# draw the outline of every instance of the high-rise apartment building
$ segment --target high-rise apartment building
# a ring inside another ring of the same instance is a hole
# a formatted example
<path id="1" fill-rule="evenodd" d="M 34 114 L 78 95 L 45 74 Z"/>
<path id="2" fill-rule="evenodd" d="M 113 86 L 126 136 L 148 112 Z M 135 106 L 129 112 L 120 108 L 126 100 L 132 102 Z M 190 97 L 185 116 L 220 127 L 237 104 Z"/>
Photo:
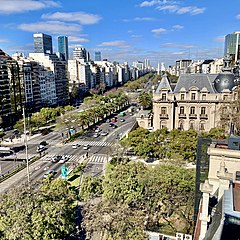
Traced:
<path id="1" fill-rule="evenodd" d="M 60 59 L 64 61 L 68 61 L 68 37 L 64 36 L 59 36 L 58 39 L 58 50 L 60 55 Z"/>
<path id="2" fill-rule="evenodd" d="M 85 62 L 87 59 L 87 52 L 85 48 L 81 48 L 77 47 L 73 49 L 73 59 L 77 60 L 82 59 L 84 59 Z"/>
<path id="3" fill-rule="evenodd" d="M 232 33 L 225 36 L 224 56 L 229 55 L 231 56 L 232 60 L 232 64 L 235 64 L 240 57 L 240 37 L 239 39 L 240 32 L 234 32 Z"/>
<path id="4" fill-rule="evenodd" d="M 95 61 L 101 61 L 101 53 L 102 52 L 99 51 L 95 52 Z"/>
<path id="5" fill-rule="evenodd" d="M 51 54 L 53 53 L 52 46 L 52 36 L 42 33 L 35 33 L 34 35 L 33 33 L 34 41 L 34 52 L 39 53 Z"/>

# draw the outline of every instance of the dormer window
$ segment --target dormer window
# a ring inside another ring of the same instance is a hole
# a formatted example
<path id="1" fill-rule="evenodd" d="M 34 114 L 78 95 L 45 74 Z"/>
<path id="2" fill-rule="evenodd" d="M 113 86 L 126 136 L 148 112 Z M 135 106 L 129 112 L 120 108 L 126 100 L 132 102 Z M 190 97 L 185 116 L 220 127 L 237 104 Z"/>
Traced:
<path id="1" fill-rule="evenodd" d="M 165 101 L 166 101 L 166 93 L 162 93 L 162 100 Z"/>
<path id="2" fill-rule="evenodd" d="M 185 94 L 181 94 L 181 98 L 180 96 L 181 100 L 183 100 L 185 99 Z"/>
<path id="3" fill-rule="evenodd" d="M 206 100 L 206 94 L 203 94 L 202 96 L 202 100 Z"/>
<path id="4" fill-rule="evenodd" d="M 192 93 L 191 96 L 191 100 L 195 100 L 196 98 L 196 93 Z"/>

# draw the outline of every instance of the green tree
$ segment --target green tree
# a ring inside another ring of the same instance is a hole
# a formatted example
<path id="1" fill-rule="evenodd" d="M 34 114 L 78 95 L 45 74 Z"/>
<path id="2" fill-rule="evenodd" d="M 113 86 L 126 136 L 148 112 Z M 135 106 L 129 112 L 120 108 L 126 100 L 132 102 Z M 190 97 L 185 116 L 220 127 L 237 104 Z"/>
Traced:
<path id="1" fill-rule="evenodd" d="M 139 105 L 143 107 L 145 109 L 150 108 L 152 105 L 152 98 L 151 94 L 148 94 L 150 93 L 143 91 L 145 92 L 141 92 L 138 98 Z"/>
<path id="2" fill-rule="evenodd" d="M 50 179 L 46 179 L 40 187 L 38 191 L 32 190 L 31 188 L 24 186 L 19 187 L 1 195 L 0 196 L 0 233 L 1 239 L 11 240 L 18 239 L 35 240 L 42 239 L 46 240 L 51 239 L 62 239 L 73 230 L 75 213 L 73 202 L 76 198 L 66 181 L 60 179 L 52 181 Z"/>

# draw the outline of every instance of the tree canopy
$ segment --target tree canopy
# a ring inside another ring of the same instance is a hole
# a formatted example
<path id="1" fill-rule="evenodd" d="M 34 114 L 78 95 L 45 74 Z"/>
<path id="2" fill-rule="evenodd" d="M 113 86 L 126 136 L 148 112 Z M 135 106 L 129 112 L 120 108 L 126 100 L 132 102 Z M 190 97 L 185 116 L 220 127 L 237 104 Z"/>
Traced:
<path id="1" fill-rule="evenodd" d="M 37 191 L 25 186 L 14 189 L 4 194 L 0 195 L 0 239 L 12 240 L 16 239 L 37 240 L 42 239 L 46 240 L 53 239 L 63 239 L 74 228 L 74 219 L 75 209 L 73 203 L 75 196 L 65 180 L 60 179 L 52 181 L 50 179 L 46 179 Z"/>

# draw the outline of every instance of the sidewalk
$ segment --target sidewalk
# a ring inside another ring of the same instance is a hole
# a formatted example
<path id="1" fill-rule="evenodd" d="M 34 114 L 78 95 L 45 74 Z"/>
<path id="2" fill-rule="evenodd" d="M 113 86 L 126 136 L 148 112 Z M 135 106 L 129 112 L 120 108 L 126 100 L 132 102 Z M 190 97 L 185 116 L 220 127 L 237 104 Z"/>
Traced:
<path id="1" fill-rule="evenodd" d="M 12 139 L 12 142 L 10 138 L 4 139 L 2 142 L 1 140 L 1 145 L 4 146 L 9 146 L 17 144 L 24 144 L 25 142 L 25 136 L 23 133 L 20 138 L 16 138 Z M 41 134 L 36 134 L 29 136 L 27 134 L 27 141 L 28 141 L 39 136 L 41 136 Z"/>

